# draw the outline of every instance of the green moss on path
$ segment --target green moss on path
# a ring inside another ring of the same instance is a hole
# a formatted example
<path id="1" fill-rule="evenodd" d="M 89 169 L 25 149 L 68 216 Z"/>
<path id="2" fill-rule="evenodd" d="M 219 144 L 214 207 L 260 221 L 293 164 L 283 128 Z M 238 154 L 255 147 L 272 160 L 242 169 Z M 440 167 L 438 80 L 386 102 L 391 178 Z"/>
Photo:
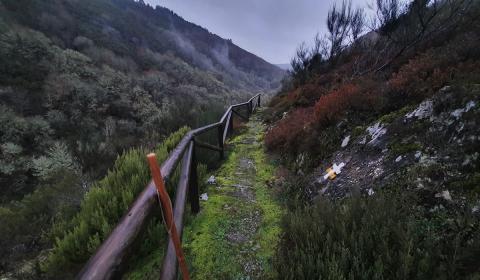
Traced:
<path id="1" fill-rule="evenodd" d="M 211 185 L 207 187 L 208 200 L 201 203 L 201 211 L 185 229 L 183 239 L 186 256 L 191 268 L 192 279 L 271 279 L 276 278 L 272 266 L 272 260 L 280 235 L 280 220 L 282 212 L 280 206 L 273 198 L 266 182 L 274 176 L 274 166 L 267 160 L 263 147 L 263 138 L 264 128 L 258 115 L 253 116 L 247 124 L 247 131 L 229 142 L 230 152 L 222 167 L 216 173 L 216 185 Z"/>

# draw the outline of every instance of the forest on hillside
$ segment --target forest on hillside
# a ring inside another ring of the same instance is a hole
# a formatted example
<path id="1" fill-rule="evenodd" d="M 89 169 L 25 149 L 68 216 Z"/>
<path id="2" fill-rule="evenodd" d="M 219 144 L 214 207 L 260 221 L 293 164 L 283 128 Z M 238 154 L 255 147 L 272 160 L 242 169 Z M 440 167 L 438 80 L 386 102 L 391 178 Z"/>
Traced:
<path id="1" fill-rule="evenodd" d="M 480 43 L 480 2 L 473 0 L 376 0 L 370 18 L 363 9 L 355 9 L 349 0 L 334 4 L 328 13 L 327 34 L 317 34 L 312 45 L 304 43 L 299 46 L 291 64 L 292 69 L 279 94 L 272 99 L 266 118 L 270 125 L 265 137 L 266 148 L 278 156 L 283 165 L 277 180 L 280 194 L 287 197 L 288 212 L 283 222 L 283 236 L 274 264 L 281 279 L 478 279 L 480 272 L 480 203 L 479 121 Z M 344 168 L 330 180 L 327 169 L 338 163 Z"/>
<path id="2" fill-rule="evenodd" d="M 186 21 L 168 9 L 146 5 L 143 1 L 123 0 L 50 0 L 42 1 L 22 0 L 0 1 L 0 221 L 3 225 L 0 230 L 0 272 L 10 270 L 22 260 L 34 257 L 42 250 L 53 246 L 52 227 L 72 218 L 80 208 L 81 201 L 94 182 L 103 177 L 112 166 L 117 157 L 132 148 L 153 149 L 171 133 L 185 126 L 195 127 L 217 118 L 229 104 L 245 100 L 255 93 L 272 91 L 279 86 L 284 72 L 278 68 L 201 27 Z"/>

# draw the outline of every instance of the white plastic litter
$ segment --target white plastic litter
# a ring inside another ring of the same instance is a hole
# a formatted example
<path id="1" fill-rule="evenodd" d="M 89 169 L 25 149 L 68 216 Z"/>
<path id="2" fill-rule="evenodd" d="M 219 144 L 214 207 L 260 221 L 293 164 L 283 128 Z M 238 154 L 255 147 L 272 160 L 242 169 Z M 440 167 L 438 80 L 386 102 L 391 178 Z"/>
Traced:
<path id="1" fill-rule="evenodd" d="M 204 201 L 207 201 L 208 200 L 208 196 L 207 193 L 204 193 L 200 195 L 200 199 Z"/>
<path id="2" fill-rule="evenodd" d="M 440 192 L 442 193 L 438 193 L 434 196 L 437 198 L 442 198 L 448 201 L 451 201 L 452 199 L 452 198 L 448 190 L 444 191 Z"/>
<path id="3" fill-rule="evenodd" d="M 341 173 L 341 169 L 345 166 L 345 163 L 343 162 L 338 165 L 334 163 L 331 169 L 332 169 L 333 172 L 337 175 Z M 328 173 L 324 175 L 324 178 L 325 180 L 329 178 L 330 174 L 331 173 Z"/>
<path id="4" fill-rule="evenodd" d="M 215 177 L 213 175 L 209 177 L 207 181 L 207 185 L 208 184 L 212 185 L 216 183 Z"/>

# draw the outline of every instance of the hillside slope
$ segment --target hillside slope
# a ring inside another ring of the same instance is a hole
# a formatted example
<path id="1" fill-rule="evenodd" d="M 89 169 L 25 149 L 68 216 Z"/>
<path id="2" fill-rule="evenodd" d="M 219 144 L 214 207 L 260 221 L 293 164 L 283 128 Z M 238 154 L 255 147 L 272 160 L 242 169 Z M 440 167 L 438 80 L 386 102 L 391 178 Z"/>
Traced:
<path id="1" fill-rule="evenodd" d="M 478 256 L 480 252 L 480 199 L 479 178 L 480 166 L 479 111 L 480 53 L 477 46 L 480 36 L 479 1 L 408 1 L 402 6 L 398 0 L 377 2 L 375 29 L 360 37 L 355 31 L 366 29 L 362 13 L 348 8 L 345 3 L 330 10 L 327 25 L 329 32 L 325 37 L 317 36 L 311 49 L 301 44 L 293 61 L 289 80 L 271 101 L 267 121 L 270 125 L 265 138 L 265 144 L 284 166 L 276 181 L 276 187 L 286 196 L 288 212 L 283 223 L 283 237 L 277 253 L 275 266 L 282 279 L 474 279 L 480 275 Z"/>
<path id="2" fill-rule="evenodd" d="M 0 1 L 0 186 L 0 222 L 8 227 L 0 231 L 0 273 L 16 268 L 24 258 L 35 258 L 40 250 L 52 247 L 51 231 L 57 230 L 77 212 L 84 196 L 94 182 L 104 176 L 117 157 L 133 147 L 152 149 L 174 131 L 186 125 L 196 127 L 218 118 L 225 106 L 245 100 L 256 92 L 269 92 L 277 88 L 284 72 L 273 65 L 199 26 L 186 21 L 171 11 L 161 7 L 152 8 L 141 1 L 125 0 L 50 0 L 42 1 L 20 0 L 16 1 Z"/>
<path id="3" fill-rule="evenodd" d="M 0 103 L 2 132 L 0 144 L 14 144 L 17 149 L 2 152 L 3 161 L 14 155 L 25 160 L 48 156 L 45 151 L 62 149 L 61 153 L 74 158 L 66 160 L 93 178 L 104 173 L 118 153 L 128 147 L 155 144 L 169 133 L 184 125 L 197 126 L 221 112 L 224 106 L 242 100 L 256 92 L 272 90 L 278 87 L 283 71 L 235 45 L 231 41 L 223 39 L 194 24 L 187 22 L 169 10 L 161 7 L 154 8 L 133 0 L 41 1 L 1 1 L 0 6 Z M 37 182 L 34 169 L 18 164 L 0 172 L 1 182 L 12 186 L 0 196 L 1 201 L 19 197 L 32 190 Z M 99 155 L 105 163 L 96 161 Z M 13 179 L 14 174 L 20 181 Z"/>

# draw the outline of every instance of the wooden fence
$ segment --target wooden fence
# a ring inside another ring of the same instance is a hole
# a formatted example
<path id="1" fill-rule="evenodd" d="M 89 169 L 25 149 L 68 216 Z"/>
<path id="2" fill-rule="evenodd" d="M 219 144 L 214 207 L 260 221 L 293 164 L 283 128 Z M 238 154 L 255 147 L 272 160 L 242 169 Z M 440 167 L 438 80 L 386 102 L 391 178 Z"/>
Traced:
<path id="1" fill-rule="evenodd" d="M 196 148 L 205 148 L 219 152 L 220 158 L 224 158 L 224 147 L 227 136 L 233 131 L 233 120 L 234 116 L 247 120 L 261 102 L 261 94 L 257 94 L 246 102 L 230 106 L 218 122 L 189 131 L 182 139 L 161 166 L 161 172 L 167 185 L 177 166 L 181 161 L 181 169 L 174 202 L 174 218 L 178 233 L 181 235 L 183 228 L 183 220 L 188 193 L 192 213 L 198 213 L 200 209 L 197 172 Z M 89 260 L 77 276 L 78 279 L 86 279 L 90 280 L 101 279 L 111 279 L 119 277 L 127 265 L 128 258 L 133 251 L 137 240 L 152 214 L 161 215 L 153 211 L 158 204 L 157 193 L 154 183 L 150 182 L 142 192 L 108 237 Z M 161 274 L 161 280 L 174 280 L 177 272 L 177 261 L 173 242 L 169 239 L 163 263 Z M 218 133 L 218 146 L 199 141 L 196 137 L 216 128 Z M 247 115 L 241 114 L 240 109 L 245 109 Z"/>

